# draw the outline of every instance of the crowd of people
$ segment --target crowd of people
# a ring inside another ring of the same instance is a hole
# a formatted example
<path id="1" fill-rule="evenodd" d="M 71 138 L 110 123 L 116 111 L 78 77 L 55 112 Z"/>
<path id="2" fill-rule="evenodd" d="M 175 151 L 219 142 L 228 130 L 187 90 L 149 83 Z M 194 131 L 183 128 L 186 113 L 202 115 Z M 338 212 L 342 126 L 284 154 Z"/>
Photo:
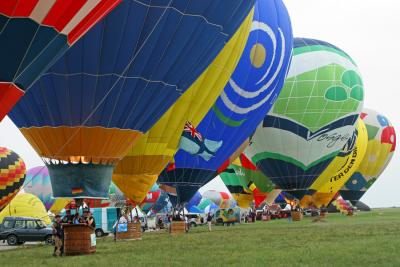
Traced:
<path id="1" fill-rule="evenodd" d="M 66 213 L 62 218 L 58 213 L 55 217 L 55 220 L 52 226 L 53 231 L 54 249 L 53 256 L 62 256 L 64 252 L 64 229 L 63 225 L 68 224 L 85 224 L 94 228 L 96 227 L 95 219 L 89 209 L 83 209 L 83 213 L 82 217 L 77 209 L 74 215 L 71 214 L 71 210 L 67 208 Z"/>

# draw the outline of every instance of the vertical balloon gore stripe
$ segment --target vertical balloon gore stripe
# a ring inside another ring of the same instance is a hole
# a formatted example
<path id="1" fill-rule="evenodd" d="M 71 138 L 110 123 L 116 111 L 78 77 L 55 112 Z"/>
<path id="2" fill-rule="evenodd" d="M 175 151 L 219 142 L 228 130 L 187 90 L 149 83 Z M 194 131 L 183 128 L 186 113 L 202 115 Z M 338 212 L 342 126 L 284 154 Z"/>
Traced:
<path id="1" fill-rule="evenodd" d="M 0 121 L 5 117 L 10 109 L 17 103 L 19 99 L 23 96 L 24 92 L 14 84 L 12 83 L 0 83 Z"/>

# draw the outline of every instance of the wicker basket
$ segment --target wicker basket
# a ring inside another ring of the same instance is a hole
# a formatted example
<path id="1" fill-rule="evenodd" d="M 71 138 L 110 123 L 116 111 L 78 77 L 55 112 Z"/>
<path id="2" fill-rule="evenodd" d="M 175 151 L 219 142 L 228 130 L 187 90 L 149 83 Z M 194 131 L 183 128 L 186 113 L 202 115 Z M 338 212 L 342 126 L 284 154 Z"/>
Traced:
<path id="1" fill-rule="evenodd" d="M 302 212 L 298 211 L 292 211 L 291 214 L 292 220 L 295 221 L 301 221 L 303 217 L 303 216 Z"/>
<path id="2" fill-rule="evenodd" d="M 95 229 L 85 224 L 63 224 L 64 234 L 64 255 L 68 256 L 88 254 L 96 252 L 96 239 L 94 231 Z"/>
<path id="3" fill-rule="evenodd" d="M 116 232 L 116 240 L 141 240 L 142 238 L 141 223 L 139 222 L 131 222 L 127 224 L 127 231 L 125 232 Z"/>
<path id="4" fill-rule="evenodd" d="M 170 229 L 170 233 L 173 234 L 182 234 L 186 233 L 186 225 L 185 221 L 172 221 Z"/>

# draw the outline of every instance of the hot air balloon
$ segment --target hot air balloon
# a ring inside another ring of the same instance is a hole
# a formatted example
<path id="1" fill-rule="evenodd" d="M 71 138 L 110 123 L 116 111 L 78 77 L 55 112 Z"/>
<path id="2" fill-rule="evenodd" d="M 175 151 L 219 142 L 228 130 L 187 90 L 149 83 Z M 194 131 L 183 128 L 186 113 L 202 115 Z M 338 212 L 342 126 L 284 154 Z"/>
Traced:
<path id="1" fill-rule="evenodd" d="M 99 208 L 114 207 L 123 208 L 127 206 L 133 206 L 133 203 L 128 199 L 125 196 L 122 192 L 115 184 L 111 182 L 108 192 L 108 198 L 106 199 L 101 199 L 85 198 L 84 201 L 89 208 Z"/>
<path id="2" fill-rule="evenodd" d="M 305 207 L 313 206 L 317 207 L 326 206 L 330 203 L 340 189 L 348 180 L 358 168 L 362 161 L 366 152 L 368 139 L 367 130 L 363 121 L 360 118 L 357 123 L 357 127 L 352 136 L 347 142 L 347 144 L 343 147 L 341 151 L 315 181 L 310 187 L 306 195 L 300 200 L 300 206 Z"/>
<path id="3" fill-rule="evenodd" d="M 71 200 L 66 198 L 54 199 L 53 195 L 49 173 L 45 166 L 40 166 L 29 169 L 26 174 L 26 178 L 23 186 L 24 192 L 32 194 L 39 198 L 45 206 L 46 210 L 56 214 L 60 212 Z"/>
<path id="4" fill-rule="evenodd" d="M 195 194 L 186 205 L 187 210 L 189 210 L 190 206 L 191 207 L 197 206 L 201 201 L 202 199 L 202 195 L 198 190 Z"/>
<path id="5" fill-rule="evenodd" d="M 367 129 L 368 139 L 367 150 L 360 165 L 356 171 L 351 177 L 340 191 L 341 196 L 346 200 L 354 201 L 358 201 L 379 177 L 388 165 L 394 153 L 396 146 L 396 134 L 394 128 L 388 119 L 383 115 L 371 109 L 364 109 L 361 115 L 361 118 L 364 122 Z"/>
<path id="6" fill-rule="evenodd" d="M 43 204 L 40 199 L 33 195 L 26 193 L 18 194 L 0 213 L 0 221 L 3 221 L 4 217 L 10 216 L 21 217 L 26 217 L 37 218 L 43 220 L 48 226 L 51 222 L 51 221 Z"/>
<path id="7" fill-rule="evenodd" d="M 293 56 L 290 69 L 284 87 L 270 112 L 265 116 L 252 137 L 250 144 L 245 153 L 257 166 L 275 185 L 299 199 L 303 197 L 314 181 L 340 152 L 354 132 L 356 123 L 363 104 L 363 84 L 356 65 L 352 59 L 344 52 L 331 44 L 313 39 L 295 38 Z"/>
<path id="8" fill-rule="evenodd" d="M 138 203 L 143 199 L 149 189 L 156 181 L 161 172 L 172 158 L 176 151 L 182 130 L 187 120 L 197 123 L 203 118 L 212 105 L 227 82 L 239 60 L 244 48 L 250 29 L 253 12 L 252 10 L 237 31 L 221 52 L 202 75 L 195 82 L 160 119 L 155 125 L 130 148 L 128 153 L 120 162 L 116 167 L 114 171 L 113 180 L 129 198 Z"/>
<path id="9" fill-rule="evenodd" d="M 115 7 L 119 4 L 121 0 L 79 1 L 61 0 L 55 1 L 17 0 L 0 1 L 0 57 L 2 63 L 0 69 L 0 122 L 40 75 L 44 71 L 61 55 L 93 26 Z"/>
<path id="10" fill-rule="evenodd" d="M 227 169 L 220 174 L 221 178 L 234 198 L 238 203 L 239 206 L 243 208 L 248 208 L 254 200 L 257 207 L 264 202 L 272 204 L 277 196 L 280 192 L 271 181 L 271 180 L 260 171 L 257 168 L 244 154 L 241 154 Z"/>
<path id="11" fill-rule="evenodd" d="M 208 190 L 203 193 L 202 194 L 203 199 L 208 199 L 210 200 L 220 208 L 224 209 L 229 208 L 231 207 L 234 201 L 233 200 L 229 194 L 225 192 L 222 192 L 214 190 Z"/>
<path id="12" fill-rule="evenodd" d="M 16 196 L 24 182 L 25 178 L 26 169 L 24 161 L 14 152 L 4 147 L 0 147 L 0 211 Z"/>
<path id="13" fill-rule="evenodd" d="M 151 210 L 156 203 L 159 198 L 161 194 L 161 191 L 158 185 L 156 184 L 155 183 L 147 194 L 145 198 L 140 204 L 140 208 L 146 213 Z"/>
<path id="14" fill-rule="evenodd" d="M 82 38 L 41 77 L 12 111 L 10 117 L 37 152 L 46 162 L 52 183 L 54 197 L 95 198 L 107 198 L 114 167 L 136 140 L 146 132 L 175 101 L 206 69 L 234 34 L 251 9 L 254 1 L 241 1 L 205 0 L 200 2 L 171 0 L 167 3 L 155 5 L 145 4 L 139 1 L 125 0 Z"/>
<path id="15" fill-rule="evenodd" d="M 150 211 L 150 215 L 152 214 L 156 214 L 161 212 L 165 213 L 169 213 L 170 212 L 172 208 L 172 204 L 171 203 L 168 195 L 165 191 L 161 190 L 161 193 L 155 204 L 153 206 Z"/>
<path id="16" fill-rule="evenodd" d="M 181 203 L 187 202 L 200 187 L 215 177 L 218 169 L 239 147 L 250 136 L 271 106 L 282 88 L 289 64 L 292 47 L 292 30 L 289 16 L 282 1 L 257 0 L 255 7 L 255 12 L 249 37 L 244 51 L 238 65 L 221 94 L 203 120 L 198 124 L 192 121 L 186 123 L 179 145 L 180 149 L 174 157 L 173 168 L 167 168 L 161 174 L 158 181 L 162 184 L 166 184 L 177 187 L 178 198 Z"/>

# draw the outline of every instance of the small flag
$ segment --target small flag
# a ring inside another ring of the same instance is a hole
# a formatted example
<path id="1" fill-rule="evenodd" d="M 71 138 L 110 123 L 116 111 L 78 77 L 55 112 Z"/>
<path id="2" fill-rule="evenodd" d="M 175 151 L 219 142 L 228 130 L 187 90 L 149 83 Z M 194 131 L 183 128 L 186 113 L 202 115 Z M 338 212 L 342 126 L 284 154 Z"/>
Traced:
<path id="1" fill-rule="evenodd" d="M 83 193 L 84 192 L 83 188 L 72 188 L 72 193 L 73 195 Z"/>

